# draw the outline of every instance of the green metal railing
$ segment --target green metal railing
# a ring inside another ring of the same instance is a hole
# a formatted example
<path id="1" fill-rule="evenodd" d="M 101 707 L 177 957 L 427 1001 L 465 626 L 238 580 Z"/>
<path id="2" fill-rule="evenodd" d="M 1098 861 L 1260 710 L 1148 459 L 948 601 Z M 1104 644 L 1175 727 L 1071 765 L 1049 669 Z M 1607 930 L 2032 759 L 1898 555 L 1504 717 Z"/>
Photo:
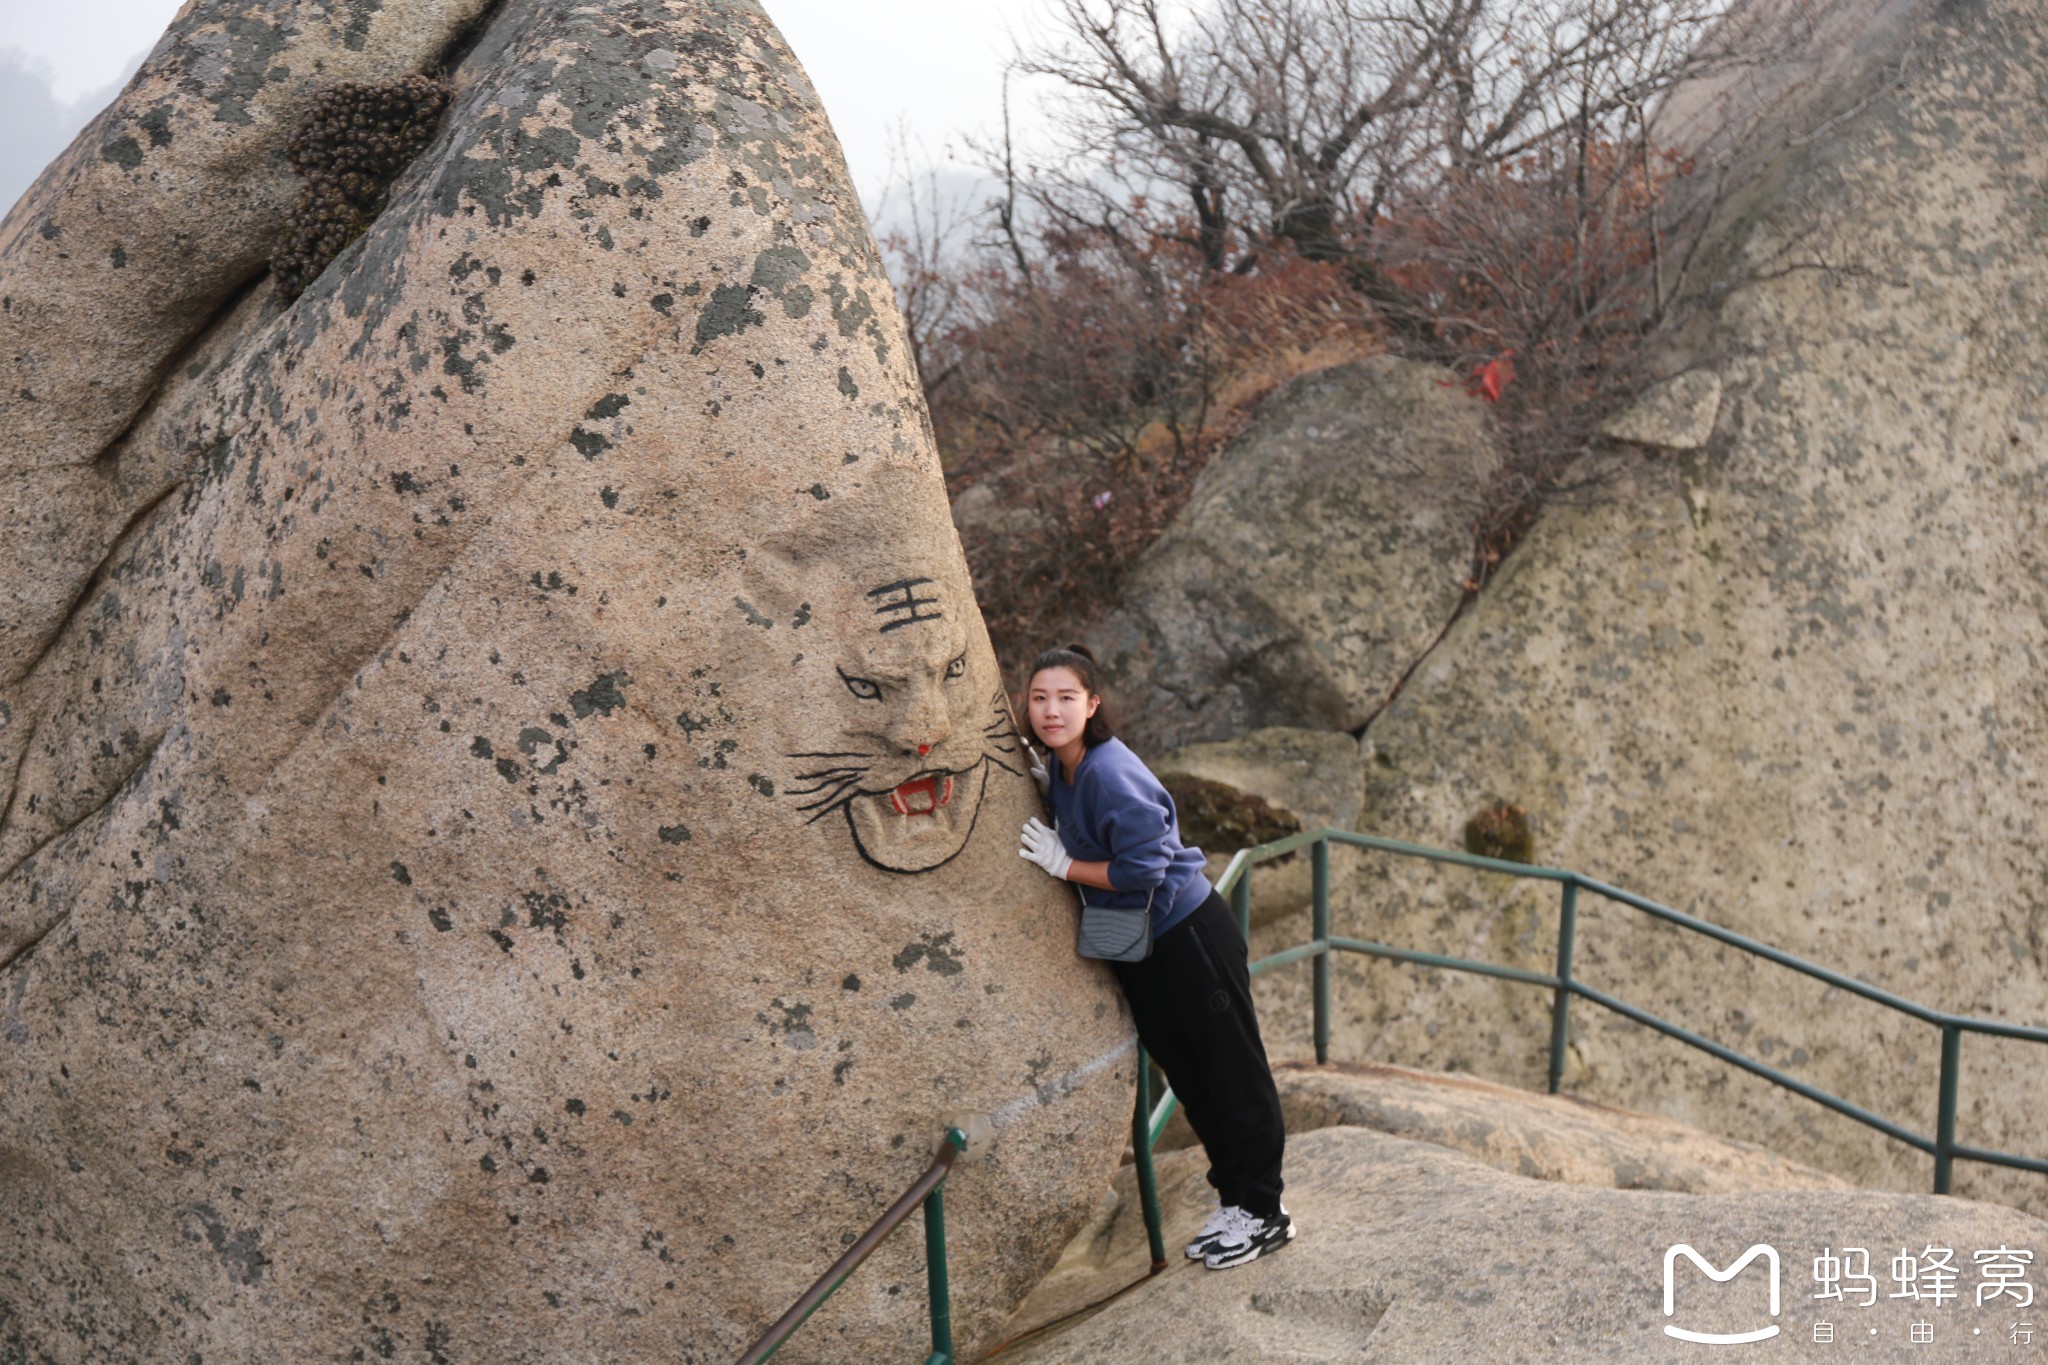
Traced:
<path id="1" fill-rule="evenodd" d="M 944 1219 L 943 1184 L 958 1156 L 967 1149 L 968 1137 L 959 1127 L 946 1129 L 930 1166 L 848 1250 L 739 1358 L 738 1365 L 754 1365 L 767 1360 L 913 1210 L 923 1205 L 930 1321 L 931 1349 L 925 1365 L 954 1365 Z"/>
<path id="2" fill-rule="evenodd" d="M 2048 1029 L 1938 1011 L 1580 873 L 1501 860 L 1335 829 L 1307 831 L 1237 853 L 1218 882 L 1249 937 L 1251 866 L 1307 848 L 1312 857 L 1313 941 L 1269 955 L 1250 966 L 1254 975 L 1307 958 L 1313 959 L 1314 1046 L 1317 1062 L 1327 1062 L 1330 1012 L 1330 968 L 1333 952 L 1344 951 L 1515 981 L 1553 991 L 1547 1077 L 1548 1091 L 1558 1093 L 1563 1075 L 1571 999 L 1579 997 L 1760 1077 L 1933 1157 L 1933 1191 L 1950 1194 L 1954 1162 L 1959 1159 L 2048 1174 L 2048 1160 L 1959 1144 L 1955 1134 L 1962 1037 L 1967 1033 L 2048 1043 Z M 1579 894 L 1582 890 L 1797 972 L 1941 1029 L 1935 1134 L 1931 1138 L 1577 980 L 1572 971 Z M 1329 847 L 1335 843 L 1559 885 L 1560 913 L 1554 972 L 1549 974 L 1334 935 L 1329 926 Z M 1178 1103 L 1169 1091 L 1158 1102 L 1146 1127 L 1147 1145 L 1156 1142 Z"/>
<path id="3" fill-rule="evenodd" d="M 1252 900 L 1249 874 L 1253 865 L 1307 849 L 1311 860 L 1312 939 L 1250 963 L 1253 976 L 1304 960 L 1312 962 L 1313 1042 L 1317 1063 L 1329 1060 L 1333 954 L 1352 952 L 1435 968 L 1475 973 L 1552 991 L 1547 1090 L 1558 1094 L 1563 1077 L 1571 1000 L 1579 997 L 1771 1082 L 1933 1157 L 1933 1192 L 1948 1195 L 1956 1159 L 2048 1174 L 2048 1160 L 1959 1144 L 1955 1136 L 1962 1038 L 1967 1032 L 2048 1044 L 2048 1029 L 1941 1012 L 1576 872 L 1518 863 L 1334 829 L 1320 829 L 1239 851 L 1217 883 L 1249 939 Z M 1931 1138 L 1580 981 L 1572 972 L 1579 894 L 1582 890 L 1792 970 L 1941 1029 L 1936 1131 Z M 1546 973 L 1334 935 L 1330 923 L 1330 845 L 1339 844 L 1559 885 L 1560 909 L 1554 972 Z M 942 1184 L 969 1139 L 959 1128 L 948 1128 L 930 1167 L 740 1359 L 740 1365 L 764 1362 L 920 1203 L 924 1207 L 932 1350 L 925 1365 L 953 1365 Z M 1170 1089 L 1153 1102 L 1149 1057 L 1138 1049 L 1137 1092 L 1132 1128 L 1136 1175 L 1154 1275 L 1167 1265 L 1153 1162 L 1154 1148 L 1178 1105 Z"/>

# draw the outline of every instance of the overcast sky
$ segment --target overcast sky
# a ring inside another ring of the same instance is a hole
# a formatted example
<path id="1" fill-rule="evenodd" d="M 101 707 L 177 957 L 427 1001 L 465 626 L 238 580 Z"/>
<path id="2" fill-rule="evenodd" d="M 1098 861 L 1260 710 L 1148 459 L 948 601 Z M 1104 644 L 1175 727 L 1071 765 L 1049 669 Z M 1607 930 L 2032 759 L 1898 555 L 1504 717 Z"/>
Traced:
<path id="1" fill-rule="evenodd" d="M 842 142 L 857 186 L 872 209 L 889 180 L 894 128 L 907 122 L 912 142 L 943 168 L 962 135 L 999 130 L 1001 74 L 1013 31 L 1022 37 L 1043 21 L 1044 0 L 766 0 L 767 8 L 817 86 Z M 180 0 L 0 0 L 0 136 L 0 208 L 8 207 L 94 113 L 107 104 L 180 7 Z M 1027 100 L 1013 113 L 1024 132 L 1032 122 Z"/>

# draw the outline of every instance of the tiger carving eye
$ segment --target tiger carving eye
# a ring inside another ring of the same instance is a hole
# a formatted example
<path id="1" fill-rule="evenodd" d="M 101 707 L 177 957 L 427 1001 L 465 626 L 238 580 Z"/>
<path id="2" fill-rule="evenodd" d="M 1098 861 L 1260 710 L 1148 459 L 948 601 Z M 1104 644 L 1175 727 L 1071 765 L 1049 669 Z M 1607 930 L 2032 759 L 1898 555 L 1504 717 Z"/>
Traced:
<path id="1" fill-rule="evenodd" d="M 882 688 L 871 680 L 846 674 L 843 670 L 838 670 L 842 680 L 850 692 L 857 698 L 864 700 L 881 700 Z"/>
<path id="2" fill-rule="evenodd" d="M 964 676 L 966 669 L 966 660 L 964 653 L 949 661 L 945 674 L 946 680 L 952 680 Z"/>

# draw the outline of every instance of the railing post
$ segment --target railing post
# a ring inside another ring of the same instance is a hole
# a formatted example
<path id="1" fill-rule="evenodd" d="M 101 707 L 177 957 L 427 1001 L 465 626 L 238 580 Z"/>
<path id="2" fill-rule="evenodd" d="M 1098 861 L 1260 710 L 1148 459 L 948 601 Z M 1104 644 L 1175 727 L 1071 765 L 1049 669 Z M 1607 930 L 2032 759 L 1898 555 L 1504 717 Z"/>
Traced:
<path id="1" fill-rule="evenodd" d="M 1313 961 L 1313 1035 L 1316 1063 L 1322 1064 L 1328 1061 L 1330 1030 L 1331 953 L 1329 841 L 1326 837 L 1317 839 L 1312 848 L 1312 933 L 1320 948 Z"/>
<path id="2" fill-rule="evenodd" d="M 1574 876 L 1562 882 L 1559 931 L 1555 971 L 1558 984 L 1554 992 L 1552 1025 L 1548 1064 L 1547 1087 L 1550 1094 L 1559 1093 L 1563 1073 L 1568 1034 L 1568 1013 L 1572 990 L 1572 965 L 1578 884 Z"/>
<path id="3" fill-rule="evenodd" d="M 1943 1022 L 1937 1124 L 1936 1130 L 1933 1193 L 1941 1195 L 1950 1195 L 1951 1189 L 1962 1028 L 1954 1021 Z"/>
<path id="4" fill-rule="evenodd" d="M 1248 945 L 1250 936 L 1251 898 L 1250 894 L 1251 868 L 1248 863 L 1242 870 L 1231 891 L 1230 900 L 1241 930 Z"/>
<path id="5" fill-rule="evenodd" d="M 943 1182 L 927 1194 L 923 1207 L 924 1217 L 932 1354 L 926 1365 L 952 1365 L 953 1357 L 950 1317 L 950 1293 L 945 1230 Z M 966 1147 L 966 1135 L 956 1128 L 947 1130 L 945 1140 L 962 1152 Z"/>
<path id="6" fill-rule="evenodd" d="M 1152 1264 L 1151 1271 L 1156 1274 L 1165 1268 L 1166 1262 L 1161 1219 L 1152 1154 L 1150 1128 L 1151 1111 L 1150 1060 L 1141 1044 L 1137 1049 L 1137 1072 L 1136 1101 L 1132 1129 L 1133 1152 L 1142 1213 L 1146 1228 Z"/>

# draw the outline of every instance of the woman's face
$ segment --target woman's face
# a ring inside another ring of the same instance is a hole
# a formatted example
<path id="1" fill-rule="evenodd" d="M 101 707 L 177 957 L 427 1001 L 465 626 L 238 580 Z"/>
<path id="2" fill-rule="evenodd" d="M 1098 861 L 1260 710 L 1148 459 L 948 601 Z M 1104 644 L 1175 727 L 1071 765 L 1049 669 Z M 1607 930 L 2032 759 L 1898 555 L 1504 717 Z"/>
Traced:
<path id="1" fill-rule="evenodd" d="M 1027 707 L 1030 724 L 1041 742 L 1048 748 L 1057 750 L 1081 738 L 1086 721 L 1094 715 L 1100 703 L 1099 695 L 1089 693 L 1073 669 L 1062 667 L 1043 669 L 1032 677 Z"/>

